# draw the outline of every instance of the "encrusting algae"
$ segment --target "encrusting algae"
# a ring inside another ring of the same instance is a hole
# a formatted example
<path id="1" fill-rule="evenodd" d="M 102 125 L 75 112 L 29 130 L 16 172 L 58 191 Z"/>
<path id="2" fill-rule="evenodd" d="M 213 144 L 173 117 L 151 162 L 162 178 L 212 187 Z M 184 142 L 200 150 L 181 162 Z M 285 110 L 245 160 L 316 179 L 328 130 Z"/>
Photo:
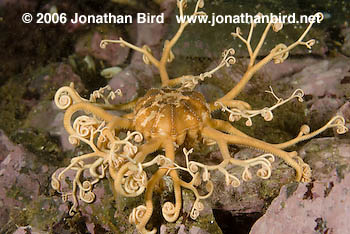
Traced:
<path id="1" fill-rule="evenodd" d="M 296 171 L 296 181 L 311 181 L 311 168 L 294 152 L 288 152 L 282 149 L 313 137 L 329 128 L 335 128 L 340 135 L 347 131 L 343 116 L 334 116 L 324 127 L 312 132 L 306 124 L 302 126 L 299 133 L 294 139 L 278 144 L 267 143 L 247 135 L 234 127 L 230 122 L 235 122 L 242 118 L 246 119 L 245 124 L 250 127 L 253 123 L 252 117 L 259 115 L 269 122 L 274 118 L 272 111 L 276 108 L 295 98 L 302 103 L 304 92 L 300 89 L 295 90 L 288 99 L 279 98 L 271 88 L 268 92 L 277 100 L 275 105 L 254 111 L 248 103 L 235 99 L 255 73 L 269 62 L 282 63 L 288 57 L 289 51 L 299 45 L 303 45 L 310 49 L 316 40 L 303 41 L 313 24 L 309 24 L 302 35 L 292 45 L 278 44 L 262 59 L 257 61 L 258 54 L 270 29 L 277 32 L 283 28 L 282 23 L 268 23 L 256 47 L 252 49 L 251 42 L 256 25 L 252 22 L 247 39 L 243 36 L 239 27 L 231 36 L 238 38 L 246 45 L 250 59 L 246 72 L 241 79 L 226 95 L 211 103 L 207 103 L 203 95 L 193 90 L 199 82 L 211 77 L 218 69 L 235 64 L 234 51 L 231 47 L 223 52 L 221 61 L 216 68 L 198 75 L 187 75 L 170 79 L 167 72 L 166 67 L 175 57 L 171 50 L 182 34 L 189 22 L 183 22 L 172 39 L 165 41 L 163 52 L 160 59 L 155 58 L 149 46 L 138 47 L 122 39 L 101 41 L 100 47 L 104 48 L 110 43 L 116 43 L 142 53 L 144 62 L 153 65 L 159 70 L 162 87 L 149 90 L 146 95 L 126 104 L 113 105 L 109 102 L 122 92 L 118 90 L 114 93 L 109 86 L 100 89 L 92 93 L 89 100 L 80 97 L 72 85 L 60 88 L 55 95 L 55 103 L 61 109 L 65 110 L 64 126 L 69 134 L 69 142 L 76 146 L 83 142 L 90 147 L 92 152 L 72 158 L 71 164 L 62 171 L 52 175 L 52 187 L 61 193 L 64 200 L 71 196 L 73 203 L 69 214 L 74 214 L 78 207 L 78 199 L 88 203 L 93 202 L 95 198 L 93 191 L 94 185 L 104 178 L 108 172 L 113 180 L 115 190 L 120 196 L 135 197 L 144 194 L 144 203 L 134 208 L 128 220 L 135 224 L 139 233 L 157 233 L 156 227 L 150 231 L 145 228 L 153 212 L 153 192 L 166 174 L 173 182 L 175 202 L 167 201 L 162 206 L 162 215 L 167 222 L 175 222 L 179 217 L 182 204 L 182 187 L 194 192 L 195 198 L 190 215 L 191 219 L 196 219 L 204 207 L 201 200 L 208 198 L 213 192 L 214 186 L 210 175 L 212 170 L 218 170 L 223 174 L 227 185 L 238 187 L 242 181 L 248 181 L 253 177 L 252 170 L 260 178 L 267 179 L 271 176 L 272 166 L 276 156 L 282 159 Z M 184 148 L 184 142 L 191 147 L 200 144 L 218 144 L 223 161 L 216 165 L 206 165 L 200 162 L 190 160 L 190 155 L 193 150 Z M 251 147 L 266 152 L 257 157 L 246 160 L 239 160 L 232 157 L 228 147 L 230 144 Z M 62 190 L 62 183 L 68 170 L 76 171 L 71 193 Z M 213 112 L 220 109 L 229 114 L 229 122 L 211 117 Z M 201 9 L 204 5 L 204 0 L 198 0 L 192 15 L 197 16 L 207 15 Z M 185 165 L 178 165 L 175 155 L 176 151 L 183 152 L 185 159 Z M 180 17 L 184 15 L 184 10 L 187 5 L 186 0 L 177 0 Z M 113 115 L 107 110 L 130 110 L 130 113 L 120 116 Z M 179 170 L 190 175 L 191 180 L 187 182 L 179 177 Z M 149 160 L 145 157 L 158 150 L 164 150 L 165 154 L 160 154 Z M 229 171 L 232 166 L 241 167 L 240 176 Z M 150 166 L 158 166 L 156 172 L 149 178 Z M 89 172 L 89 179 L 82 179 L 85 172 Z M 203 184 L 207 192 L 203 195 L 201 188 Z M 321 17 L 321 12 L 314 15 Z"/>

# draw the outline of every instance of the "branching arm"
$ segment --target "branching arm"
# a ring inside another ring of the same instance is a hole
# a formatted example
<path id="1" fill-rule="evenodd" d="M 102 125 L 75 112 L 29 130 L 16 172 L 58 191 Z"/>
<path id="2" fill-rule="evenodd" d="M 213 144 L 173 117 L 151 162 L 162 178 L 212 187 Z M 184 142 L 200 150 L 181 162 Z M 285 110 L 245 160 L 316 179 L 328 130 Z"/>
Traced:
<path id="1" fill-rule="evenodd" d="M 267 56 L 257 63 L 255 63 L 256 58 L 266 38 L 268 32 L 271 27 L 272 26 L 275 31 L 279 31 L 282 28 L 280 24 L 273 24 L 271 23 L 267 25 L 254 52 L 252 52 L 249 39 L 253 31 L 252 27 L 247 40 L 240 36 L 240 30 L 236 31 L 236 33 L 233 33 L 233 36 L 237 37 L 243 41 L 247 45 L 248 51 L 250 55 L 250 61 L 246 72 L 241 79 L 235 86 L 234 88 L 229 91 L 226 95 L 216 101 L 221 102 L 227 100 L 234 99 L 242 90 L 255 73 L 259 70 L 265 65 L 272 60 L 276 63 L 281 63 L 288 57 L 289 51 L 299 45 L 303 45 L 310 49 L 314 45 L 315 41 L 313 39 L 306 42 L 303 41 L 305 37 L 315 22 L 311 22 L 308 26 L 304 32 L 297 41 L 288 46 L 281 44 L 277 45 L 274 49 L 273 48 Z M 317 13 L 314 17 L 323 17 L 322 13 Z"/>

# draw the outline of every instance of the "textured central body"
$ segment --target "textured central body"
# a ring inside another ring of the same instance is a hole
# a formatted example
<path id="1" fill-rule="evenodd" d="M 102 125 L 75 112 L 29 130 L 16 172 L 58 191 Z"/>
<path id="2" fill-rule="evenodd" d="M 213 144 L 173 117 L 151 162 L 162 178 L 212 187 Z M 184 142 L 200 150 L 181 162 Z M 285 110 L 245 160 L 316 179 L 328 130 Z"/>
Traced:
<path id="1" fill-rule="evenodd" d="M 198 92 L 168 88 L 164 88 L 160 89 L 152 89 L 147 92 L 145 96 L 138 100 L 134 113 L 134 121 L 135 129 L 143 134 L 146 140 L 147 139 L 158 137 L 170 137 L 178 145 L 182 145 L 186 139 L 190 142 L 194 142 L 200 138 L 200 131 L 205 123 L 210 119 L 210 111 L 203 95 Z"/>

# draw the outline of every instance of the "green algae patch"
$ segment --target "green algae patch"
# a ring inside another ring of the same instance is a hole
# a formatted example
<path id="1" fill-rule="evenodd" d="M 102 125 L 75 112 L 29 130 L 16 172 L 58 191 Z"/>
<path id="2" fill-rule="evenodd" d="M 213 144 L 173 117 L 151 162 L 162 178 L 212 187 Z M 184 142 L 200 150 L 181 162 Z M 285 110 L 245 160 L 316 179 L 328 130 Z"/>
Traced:
<path id="1" fill-rule="evenodd" d="M 15 143 L 22 144 L 29 152 L 34 153 L 33 160 L 27 160 L 29 165 L 24 168 L 23 171 L 26 168 L 37 172 L 41 170 L 41 166 L 43 165 L 58 166 L 62 164 L 63 159 L 67 153 L 63 153 L 58 140 L 54 137 L 50 136 L 47 132 L 45 132 L 32 128 L 23 128 L 25 129 L 20 129 L 12 134 L 10 137 Z"/>
<path id="2" fill-rule="evenodd" d="M 338 178 L 340 178 L 340 180 L 344 179 L 345 174 L 348 172 L 348 165 L 346 164 L 342 164 L 344 165 L 338 165 L 336 168 L 336 170 Z"/>
<path id="3" fill-rule="evenodd" d="M 26 90 L 25 86 L 18 84 L 23 82 L 22 77 L 18 76 L 10 80 L 4 85 L 0 87 L 0 120 L 1 118 L 0 124 L 0 128 L 4 130 L 7 135 L 13 132 L 18 128 L 23 125 L 23 122 L 26 118 L 31 106 L 27 103 L 23 101 L 23 96 L 25 96 Z"/>
<path id="4" fill-rule="evenodd" d="M 259 197 L 267 201 L 271 201 L 274 198 L 278 196 L 280 188 L 280 185 L 274 181 L 275 176 L 274 178 L 273 176 L 270 180 L 265 180 L 261 181 L 261 186 L 259 190 Z M 277 170 L 278 172 L 278 169 L 274 170 L 274 172 L 275 174 Z"/>
<path id="5" fill-rule="evenodd" d="M 298 182 L 294 182 L 289 184 L 288 184 L 286 189 L 286 193 L 287 197 L 288 198 L 293 195 L 293 194 L 297 189 L 299 184 Z"/>

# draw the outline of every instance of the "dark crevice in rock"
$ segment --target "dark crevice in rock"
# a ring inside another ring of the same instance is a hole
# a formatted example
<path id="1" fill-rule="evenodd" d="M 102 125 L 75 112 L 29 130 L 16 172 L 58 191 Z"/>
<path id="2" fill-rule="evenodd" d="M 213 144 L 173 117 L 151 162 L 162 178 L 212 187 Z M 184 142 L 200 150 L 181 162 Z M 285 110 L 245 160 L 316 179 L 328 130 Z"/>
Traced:
<path id="1" fill-rule="evenodd" d="M 307 186 L 306 184 L 307 190 L 304 195 L 303 198 L 304 200 L 308 199 L 312 200 L 313 199 L 313 195 L 312 190 L 314 186 L 314 183 L 310 182 L 312 183 L 308 183 Z"/>
<path id="2" fill-rule="evenodd" d="M 245 214 L 236 215 L 232 215 L 232 213 L 228 211 L 223 210 L 213 209 L 213 213 L 216 221 L 219 226 L 224 234 L 229 234 L 233 233 L 238 234 L 247 234 L 249 233 L 251 228 L 256 221 L 262 216 L 262 213 L 256 213 L 258 212 Z"/>
<path id="3" fill-rule="evenodd" d="M 334 186 L 334 182 L 332 181 L 330 182 L 329 182 L 327 187 L 324 192 L 324 197 L 327 197 L 330 193 L 332 190 Z"/>
<path id="4" fill-rule="evenodd" d="M 340 84 L 346 84 L 350 83 L 350 76 L 346 76 L 341 80 Z"/>
<path id="5" fill-rule="evenodd" d="M 316 222 L 316 227 L 314 229 L 317 233 L 324 234 L 332 233 L 331 228 L 330 230 L 327 226 L 327 222 L 322 218 L 318 218 L 314 221 Z"/>

